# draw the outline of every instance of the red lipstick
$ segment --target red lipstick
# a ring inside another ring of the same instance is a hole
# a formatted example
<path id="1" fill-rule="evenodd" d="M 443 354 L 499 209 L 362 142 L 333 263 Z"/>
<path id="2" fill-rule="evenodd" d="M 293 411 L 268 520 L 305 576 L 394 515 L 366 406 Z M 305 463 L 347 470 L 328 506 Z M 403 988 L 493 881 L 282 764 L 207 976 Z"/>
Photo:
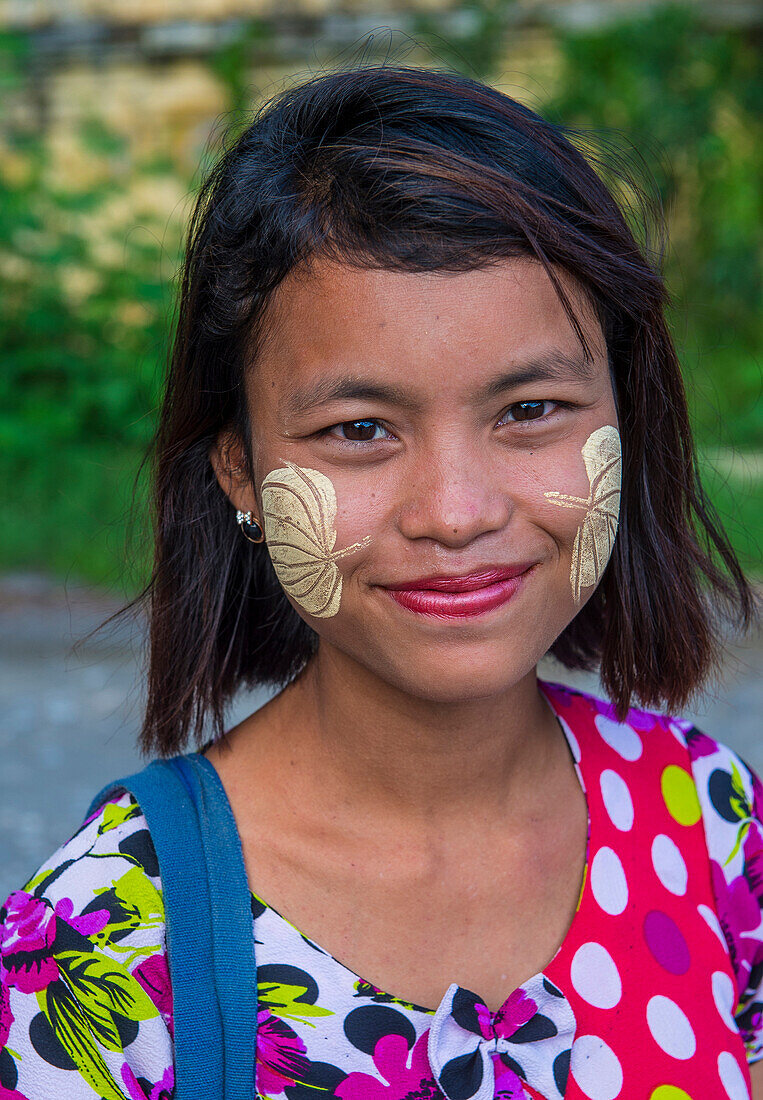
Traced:
<path id="1" fill-rule="evenodd" d="M 527 562 L 509 566 L 487 567 L 467 575 L 455 576 L 434 576 L 394 585 L 385 586 L 394 600 L 400 605 L 414 612 L 448 618 L 463 618 L 486 613 L 508 601 L 520 587 L 523 577 L 535 563 Z"/>

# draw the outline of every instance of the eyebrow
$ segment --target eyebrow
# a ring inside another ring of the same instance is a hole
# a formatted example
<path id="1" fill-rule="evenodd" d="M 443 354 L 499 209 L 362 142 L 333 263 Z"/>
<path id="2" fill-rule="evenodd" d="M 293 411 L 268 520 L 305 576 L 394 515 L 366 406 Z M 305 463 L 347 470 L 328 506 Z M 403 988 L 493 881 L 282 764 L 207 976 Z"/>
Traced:
<path id="1" fill-rule="evenodd" d="M 352 399 L 384 402 L 412 411 L 419 411 L 422 403 L 411 393 L 399 387 L 367 379 L 355 374 L 348 374 L 335 378 L 324 378 L 304 387 L 291 390 L 283 401 L 282 410 L 287 415 L 297 416 L 335 401 Z M 473 400 L 474 405 L 484 404 L 509 389 L 538 382 L 568 380 L 571 374 L 574 380 L 584 382 L 592 380 L 595 373 L 593 364 L 580 355 L 573 355 L 560 349 L 551 349 L 495 376 L 477 391 Z"/>

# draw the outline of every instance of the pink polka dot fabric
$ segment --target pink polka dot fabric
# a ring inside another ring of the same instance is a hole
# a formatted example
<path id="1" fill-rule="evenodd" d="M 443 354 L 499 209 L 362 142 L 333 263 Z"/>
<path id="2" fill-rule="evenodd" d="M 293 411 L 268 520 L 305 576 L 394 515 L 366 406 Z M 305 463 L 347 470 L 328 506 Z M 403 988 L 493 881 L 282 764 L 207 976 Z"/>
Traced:
<path id="1" fill-rule="evenodd" d="M 565 941 L 544 973 L 565 992 L 578 1022 L 565 1097 L 569 1100 L 614 1100 L 618 1097 L 643 1097 L 652 1100 L 697 1100 L 714 1097 L 744 1100 L 750 1085 L 745 1048 L 733 1015 L 737 1000 L 736 977 L 726 941 L 718 924 L 708 850 L 690 754 L 681 726 L 646 712 L 631 711 L 626 724 L 617 722 L 608 704 L 554 685 L 541 685 L 566 729 L 589 805 L 589 840 L 587 873 L 579 907 Z"/>

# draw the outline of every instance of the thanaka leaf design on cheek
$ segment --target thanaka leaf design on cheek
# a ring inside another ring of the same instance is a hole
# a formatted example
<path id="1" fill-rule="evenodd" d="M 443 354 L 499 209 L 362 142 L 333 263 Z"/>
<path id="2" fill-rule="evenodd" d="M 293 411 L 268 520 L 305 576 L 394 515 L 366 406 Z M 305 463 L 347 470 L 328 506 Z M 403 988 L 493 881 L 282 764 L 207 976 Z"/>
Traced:
<path id="1" fill-rule="evenodd" d="M 337 535 L 334 524 L 337 510 L 336 492 L 330 479 L 320 471 L 302 467 L 283 459 L 285 465 L 268 473 L 261 484 L 263 520 L 268 550 L 276 573 L 286 592 L 310 614 L 316 617 L 330 617 L 338 613 L 342 589 L 342 576 L 336 564 L 336 560 L 361 548 L 371 541 L 371 535 L 337 552 L 333 549 Z"/>
<path id="2" fill-rule="evenodd" d="M 621 444 L 618 430 L 613 425 L 607 425 L 593 432 L 586 441 L 581 451 L 589 481 L 589 496 L 582 498 L 555 491 L 544 494 L 551 502 L 561 507 L 586 510 L 576 534 L 573 546 L 570 577 L 573 598 L 576 604 L 581 600 L 581 589 L 593 586 L 598 582 L 611 555 L 618 524 L 621 482 Z"/>

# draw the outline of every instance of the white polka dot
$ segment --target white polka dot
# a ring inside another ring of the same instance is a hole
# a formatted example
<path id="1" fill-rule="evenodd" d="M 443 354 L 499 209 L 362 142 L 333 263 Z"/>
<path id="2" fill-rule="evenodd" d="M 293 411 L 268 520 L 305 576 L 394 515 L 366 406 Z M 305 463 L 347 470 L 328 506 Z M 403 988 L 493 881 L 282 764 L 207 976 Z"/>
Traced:
<path id="1" fill-rule="evenodd" d="M 572 1046 L 570 1071 L 579 1088 L 589 1100 L 613 1100 L 620 1095 L 623 1083 L 623 1075 L 619 1060 L 609 1046 L 600 1037 L 593 1035 L 584 1035 L 577 1038 Z"/>
<path id="2" fill-rule="evenodd" d="M 632 828 L 634 819 L 634 810 L 633 803 L 628 786 L 618 773 L 610 769 L 605 769 L 600 775 L 600 783 L 602 798 L 608 814 L 613 824 L 618 830 L 626 832 Z"/>
<path id="3" fill-rule="evenodd" d="M 653 841 L 651 851 L 652 862 L 656 874 L 663 886 L 674 895 L 683 896 L 687 891 L 688 873 L 686 864 L 677 845 L 670 837 L 664 834 L 658 834 Z"/>
<path id="4" fill-rule="evenodd" d="M 641 739 L 633 728 L 625 724 L 618 723 L 601 714 L 595 718 L 595 724 L 603 740 L 624 759 L 628 761 L 635 761 L 641 757 L 643 749 Z"/>
<path id="5" fill-rule="evenodd" d="M 729 1100 L 749 1100 L 749 1092 L 741 1069 L 738 1063 L 731 1053 L 724 1052 L 719 1055 L 717 1062 L 719 1076 Z"/>
<path id="6" fill-rule="evenodd" d="M 703 904 L 698 904 L 698 911 L 710 928 L 716 935 L 724 948 L 728 952 L 728 946 L 724 934 L 717 917 L 716 913 L 708 907 Z"/>
<path id="7" fill-rule="evenodd" d="M 570 973 L 573 986 L 579 995 L 588 1003 L 595 1007 L 603 1009 L 611 1009 L 620 1001 L 622 993 L 622 983 L 616 964 L 606 949 L 598 942 L 588 942 L 579 947 L 572 960 Z"/>
<path id="8" fill-rule="evenodd" d="M 735 1004 L 735 997 L 734 986 L 731 978 L 726 972 L 717 971 L 712 974 L 712 990 L 715 1003 L 721 1017 L 732 1032 L 739 1033 L 733 1015 L 733 1011 Z"/>
<path id="9" fill-rule="evenodd" d="M 653 1038 L 657 1044 L 665 1053 L 674 1058 L 684 1060 L 691 1058 L 696 1051 L 696 1039 L 689 1020 L 677 1004 L 665 996 L 657 995 L 651 998 L 647 1006 L 647 1023 Z"/>
<path id="10" fill-rule="evenodd" d="M 591 886 L 594 897 L 601 909 L 610 915 L 619 915 L 625 910 L 628 900 L 628 887 L 622 863 L 616 853 L 610 847 L 602 847 L 596 852 L 591 865 Z"/>

